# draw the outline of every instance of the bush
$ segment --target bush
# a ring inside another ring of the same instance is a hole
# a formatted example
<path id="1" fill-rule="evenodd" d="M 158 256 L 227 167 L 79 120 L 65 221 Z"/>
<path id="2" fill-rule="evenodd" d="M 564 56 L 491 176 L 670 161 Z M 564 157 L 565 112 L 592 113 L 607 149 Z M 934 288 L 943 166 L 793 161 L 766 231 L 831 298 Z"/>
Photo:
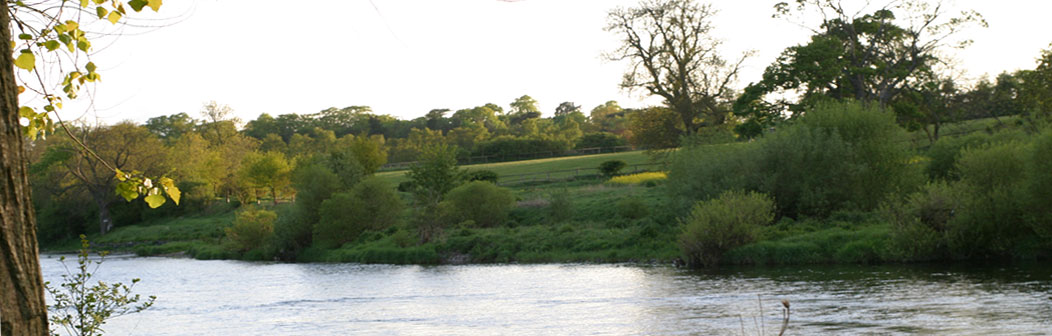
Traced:
<path id="1" fill-rule="evenodd" d="M 1007 131 L 1003 131 L 994 134 L 976 133 L 958 137 L 942 137 L 929 148 L 926 154 L 930 159 L 925 169 L 928 178 L 932 180 L 955 180 L 959 179 L 959 174 L 956 168 L 957 161 L 960 155 L 963 150 L 977 147 L 987 144 L 995 144 L 1026 139 L 1026 135 L 1020 132 Z"/>
<path id="2" fill-rule="evenodd" d="M 619 160 L 610 160 L 608 161 L 602 162 L 598 168 L 601 175 L 606 178 L 610 178 L 619 174 L 621 170 L 627 166 L 626 162 Z"/>
<path id="3" fill-rule="evenodd" d="M 447 200 L 443 202 L 443 212 L 448 224 L 453 224 L 471 220 L 481 227 L 492 227 L 503 223 L 514 203 L 515 199 L 510 190 L 500 187 L 488 182 L 476 181 L 465 184 L 450 191 L 447 195 Z"/>
<path id="4" fill-rule="evenodd" d="M 945 183 L 934 183 L 926 186 L 920 191 L 909 195 L 905 201 L 888 203 L 881 207 L 881 212 L 891 225 L 890 235 L 889 254 L 894 259 L 905 261 L 919 261 L 936 259 L 944 252 L 945 242 L 944 238 L 949 223 L 961 209 L 961 202 L 964 197 L 959 187 Z"/>
<path id="5" fill-rule="evenodd" d="M 649 210 L 647 205 L 641 200 L 637 198 L 626 198 L 618 201 L 616 204 L 617 214 L 621 217 L 628 219 L 640 219 L 649 215 Z"/>
<path id="6" fill-rule="evenodd" d="M 857 103 L 821 104 L 807 112 L 798 122 L 767 137 L 762 140 L 761 190 L 771 195 L 777 201 L 780 214 L 786 216 L 824 216 L 837 210 L 873 210 L 891 193 L 915 190 L 923 180 L 919 166 L 910 164 L 911 153 L 906 143 L 901 141 L 905 133 L 896 123 L 893 115 L 873 107 L 864 107 Z"/>
<path id="7" fill-rule="evenodd" d="M 771 222 L 774 218 L 774 203 L 767 195 L 751 192 L 731 191 L 723 194 L 716 199 L 697 203 L 683 222 L 683 231 L 679 237 L 679 244 L 689 266 L 711 266 L 717 264 L 724 252 L 754 241 L 758 230 Z"/>
<path id="8" fill-rule="evenodd" d="M 1042 236 L 1047 245 L 1052 244 L 1052 212 L 1047 207 L 1052 204 L 1052 129 L 1048 129 L 1038 137 L 1034 143 L 1029 164 L 1029 180 L 1028 184 L 1030 203 L 1030 208 L 1029 212 L 1036 215 L 1031 221 L 1031 225 L 1035 232 Z"/>
<path id="9" fill-rule="evenodd" d="M 498 173 L 488 170 L 474 170 L 476 171 L 471 171 L 466 174 L 466 181 L 470 182 L 475 181 L 484 181 L 489 182 L 495 184 L 498 182 Z"/>
<path id="10" fill-rule="evenodd" d="M 627 145 L 627 141 L 623 138 L 611 133 L 603 132 L 598 133 L 589 133 L 577 139 L 575 149 L 596 148 L 600 148 L 605 149 Z"/>
<path id="11" fill-rule="evenodd" d="M 989 145 L 962 151 L 957 167 L 961 175 L 960 186 L 967 197 L 963 198 L 962 210 L 948 223 L 948 242 L 952 253 L 957 256 L 967 258 L 976 257 L 1007 256 L 1017 253 L 1020 242 L 1033 237 L 1035 233 L 1025 224 L 1031 216 L 1026 206 L 1028 199 L 1025 191 L 1028 147 L 1020 142 L 1010 142 L 997 145 Z"/>
<path id="12" fill-rule="evenodd" d="M 368 179 L 353 187 L 350 192 L 336 194 L 330 199 L 323 202 L 320 209 L 320 220 L 315 227 L 314 234 L 315 245 L 325 248 L 333 248 L 355 240 L 365 230 L 381 231 L 393 226 L 401 219 L 403 205 L 399 196 L 384 183 L 377 179 Z"/>
<path id="13" fill-rule="evenodd" d="M 238 212 L 234 221 L 233 226 L 225 229 L 226 236 L 233 242 L 239 251 L 246 251 L 262 247 L 264 242 L 272 235 L 274 228 L 274 223 L 277 218 L 277 214 L 272 211 L 265 210 L 248 207 Z"/>
<path id="14" fill-rule="evenodd" d="M 684 148 L 674 156 L 666 185 L 673 194 L 689 202 L 682 203 L 682 208 L 689 208 L 694 202 L 712 199 L 729 190 L 743 190 L 752 191 L 759 190 L 762 173 L 759 166 L 762 161 L 762 150 L 759 143 L 747 143 L 707 146 L 699 146 Z"/>
<path id="15" fill-rule="evenodd" d="M 551 223 L 556 223 L 566 221 L 573 217 L 573 204 L 568 192 L 565 190 L 553 194 L 548 207 L 549 213 L 549 218 Z"/>

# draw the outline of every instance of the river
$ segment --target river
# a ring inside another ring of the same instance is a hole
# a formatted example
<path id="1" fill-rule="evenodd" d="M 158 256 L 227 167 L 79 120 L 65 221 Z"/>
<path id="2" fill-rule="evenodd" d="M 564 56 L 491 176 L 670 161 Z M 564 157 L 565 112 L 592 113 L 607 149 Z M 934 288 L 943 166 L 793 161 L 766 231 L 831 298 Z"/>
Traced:
<path id="1" fill-rule="evenodd" d="M 132 278 L 142 278 L 134 292 L 158 296 L 155 306 L 144 312 L 116 318 L 104 326 L 108 335 L 370 335 L 375 334 L 440 335 L 674 335 L 727 334 L 776 335 L 782 319 L 781 299 L 792 303 L 788 335 L 855 334 L 1052 335 L 1052 267 L 1046 264 L 976 265 L 929 265 L 742 267 L 705 271 L 689 271 L 665 266 L 588 264 L 412 266 L 341 264 L 293 264 L 110 256 L 96 274 L 99 280 L 128 282 Z M 45 280 L 57 283 L 65 270 L 55 255 L 41 258 Z"/>

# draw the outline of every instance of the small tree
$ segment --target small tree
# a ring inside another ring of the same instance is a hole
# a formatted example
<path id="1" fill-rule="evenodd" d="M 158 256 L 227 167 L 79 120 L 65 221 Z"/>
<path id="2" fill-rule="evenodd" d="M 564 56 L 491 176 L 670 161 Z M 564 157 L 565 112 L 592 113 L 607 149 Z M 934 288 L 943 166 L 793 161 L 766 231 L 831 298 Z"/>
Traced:
<path id="1" fill-rule="evenodd" d="M 489 182 L 481 181 L 475 181 L 463 185 L 451 190 L 447 196 L 447 201 L 442 203 L 449 205 L 442 208 L 449 212 L 445 216 L 455 222 L 472 221 L 481 227 L 491 227 L 501 224 L 507 217 L 509 211 L 514 203 L 514 197 L 509 189 L 499 187 Z"/>
<path id="2" fill-rule="evenodd" d="M 247 251 L 261 247 L 266 240 L 273 234 L 274 228 L 274 224 L 277 219 L 277 214 L 272 211 L 256 209 L 250 207 L 237 213 L 233 226 L 225 229 L 226 236 L 236 244 L 237 248 L 241 251 Z"/>
<path id="3" fill-rule="evenodd" d="M 462 180 L 462 172 L 456 167 L 457 162 L 455 154 L 455 148 L 445 145 L 433 145 L 425 148 L 421 155 L 419 163 L 411 167 L 407 175 L 412 182 L 412 191 L 416 205 L 420 211 L 417 217 L 417 223 L 422 242 L 430 241 L 432 237 L 438 234 L 441 229 L 441 223 L 438 219 L 438 206 L 447 192 L 457 186 Z"/>
<path id="4" fill-rule="evenodd" d="M 684 221 L 684 229 L 679 238 L 680 247 L 690 266 L 711 266 L 717 263 L 724 252 L 753 241 L 759 228 L 770 223 L 774 217 L 774 203 L 768 196 L 758 193 L 735 191 L 728 191 L 716 199 L 697 203 Z"/>
<path id="5" fill-rule="evenodd" d="M 63 327 L 67 334 L 80 336 L 99 335 L 103 333 L 102 325 L 109 319 L 124 315 L 140 312 L 152 306 L 157 297 L 151 295 L 144 301 L 139 294 L 131 295 L 132 287 L 141 280 L 132 278 L 130 286 L 119 283 L 110 284 L 100 281 L 92 286 L 92 278 L 102 264 L 107 252 L 99 252 L 99 260 L 90 260 L 90 245 L 85 235 L 80 235 L 81 247 L 77 256 L 77 268 L 72 272 L 62 275 L 63 283 L 56 288 L 51 286 L 50 282 L 45 283 L 46 290 L 52 297 L 55 304 L 48 306 L 51 313 L 49 320 L 53 326 Z M 65 256 L 60 259 L 64 264 Z M 58 334 L 53 329 L 52 334 Z"/>
<path id="6" fill-rule="evenodd" d="M 332 198 L 321 203 L 320 211 L 320 220 L 315 227 L 314 242 L 325 247 L 333 248 L 354 240 L 363 232 L 367 230 L 381 231 L 394 226 L 400 221 L 403 207 L 402 201 L 394 191 L 382 181 L 375 179 L 368 179 L 355 186 L 350 192 L 334 194 Z"/>
<path id="7" fill-rule="evenodd" d="M 601 175 L 606 178 L 610 178 L 619 174 L 622 169 L 628 165 L 625 162 L 620 160 L 610 160 L 604 162 L 600 164 L 599 169 Z"/>
<path id="8" fill-rule="evenodd" d="M 284 154 L 277 152 L 269 152 L 265 153 L 254 153 L 250 154 L 245 158 L 239 173 L 240 177 L 253 186 L 260 188 L 264 188 L 270 191 L 274 204 L 277 204 L 277 193 L 279 189 L 286 187 L 289 183 L 289 177 L 291 168 Z"/>

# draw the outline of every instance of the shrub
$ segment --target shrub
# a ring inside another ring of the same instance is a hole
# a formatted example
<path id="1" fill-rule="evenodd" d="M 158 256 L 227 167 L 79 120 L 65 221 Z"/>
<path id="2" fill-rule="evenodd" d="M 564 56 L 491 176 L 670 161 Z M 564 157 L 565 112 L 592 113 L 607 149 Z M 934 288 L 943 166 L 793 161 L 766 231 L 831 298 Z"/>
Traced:
<path id="1" fill-rule="evenodd" d="M 269 238 L 273 232 L 277 214 L 272 211 L 265 210 L 248 207 L 238 212 L 232 226 L 225 229 L 226 236 L 233 242 L 239 251 L 246 251 L 262 247 L 265 240 Z"/>
<path id="2" fill-rule="evenodd" d="M 476 181 L 465 184 L 450 191 L 444 201 L 443 211 L 448 223 L 453 224 L 469 220 L 473 221 L 478 225 L 484 227 L 492 227 L 502 223 L 507 217 L 509 211 L 514 203 L 515 199 L 510 190 L 499 187 L 491 183 L 482 181 Z"/>
<path id="3" fill-rule="evenodd" d="M 685 209 L 697 201 L 712 199 L 729 190 L 759 190 L 762 173 L 759 166 L 762 161 L 762 149 L 758 143 L 747 143 L 707 146 L 696 146 L 683 149 L 674 156 L 666 185 L 672 194 L 677 195 L 682 199 L 687 200 L 686 204 L 681 204 Z"/>
<path id="4" fill-rule="evenodd" d="M 973 133 L 968 135 L 957 137 L 945 137 L 941 138 L 930 147 L 926 154 L 931 159 L 925 168 L 925 172 L 930 180 L 955 180 L 959 179 L 959 174 L 956 167 L 957 161 L 960 155 L 963 150 L 978 147 L 987 144 L 995 144 L 1026 139 L 1026 135 L 1020 132 L 1006 131 L 1002 131 L 994 134 L 980 133 Z"/>
<path id="5" fill-rule="evenodd" d="M 1037 138 L 1033 145 L 1029 166 L 1029 179 L 1028 184 L 1030 203 L 1030 208 L 1029 212 L 1036 215 L 1031 221 L 1031 225 L 1035 232 L 1042 236 L 1047 244 L 1052 244 L 1052 212 L 1047 208 L 1052 202 L 1052 129 L 1048 129 Z"/>
<path id="6" fill-rule="evenodd" d="M 470 182 L 473 181 L 483 181 L 490 182 L 494 184 L 498 183 L 498 173 L 488 170 L 474 170 L 476 171 L 471 171 L 466 174 L 466 181 Z"/>
<path id="7" fill-rule="evenodd" d="M 548 206 L 550 223 L 556 223 L 566 221 L 573 217 L 573 204 L 568 192 L 565 190 L 555 193 L 551 196 L 551 200 Z"/>
<path id="8" fill-rule="evenodd" d="M 1009 142 L 996 145 L 988 145 L 962 151 L 957 167 L 960 172 L 962 192 L 968 196 L 963 199 L 962 209 L 948 224 L 948 241 L 951 252 L 960 257 L 974 257 L 1005 256 L 1014 254 L 1021 241 L 1033 236 L 1033 231 L 1025 224 L 1030 215 L 1026 208 L 1027 197 L 1025 190 L 1028 146 L 1018 142 Z"/>
<path id="9" fill-rule="evenodd" d="M 655 182 L 665 180 L 667 177 L 667 173 L 663 172 L 645 172 L 636 174 L 617 176 L 612 178 L 607 182 L 614 184 L 620 184 L 624 185 L 635 184 L 641 184 L 649 182 Z"/>
<path id="10" fill-rule="evenodd" d="M 710 201 L 698 202 L 683 221 L 683 231 L 679 237 L 679 245 L 690 266 L 711 266 L 717 264 L 723 253 L 729 250 L 754 241 L 759 228 L 770 223 L 774 218 L 774 203 L 767 195 L 751 192 L 729 191 Z"/>
<path id="11" fill-rule="evenodd" d="M 927 185 L 921 191 L 911 194 L 903 202 L 891 202 L 881 207 L 881 212 L 891 225 L 889 246 L 888 251 L 892 258 L 905 261 L 931 260 L 939 257 L 945 245 L 944 236 L 950 221 L 961 210 L 961 202 L 964 197 L 959 187 L 942 182 Z"/>
<path id="12" fill-rule="evenodd" d="M 330 199 L 323 202 L 320 209 L 320 220 L 315 227 L 314 234 L 315 245 L 325 248 L 333 248 L 355 240 L 365 230 L 381 231 L 393 226 L 400 220 L 403 208 L 402 202 L 398 195 L 379 179 L 368 179 L 360 183 L 346 193 L 337 193 Z"/>
<path id="13" fill-rule="evenodd" d="M 864 107 L 857 103 L 820 104 L 806 113 L 798 122 L 773 134 L 762 141 L 761 190 L 771 195 L 777 201 L 780 214 L 787 216 L 823 216 L 840 209 L 872 210 L 892 192 L 906 192 L 916 189 L 923 180 L 919 167 L 910 163 L 911 153 L 907 144 L 899 140 L 903 138 L 904 132 L 896 123 L 893 115 L 873 107 Z"/>
<path id="14" fill-rule="evenodd" d="M 313 238 L 312 234 L 314 225 L 314 222 L 307 222 L 308 217 L 317 217 L 317 213 L 309 216 L 300 213 L 305 209 L 297 205 L 298 206 L 288 207 L 281 207 L 275 208 L 279 218 L 275 222 L 273 234 L 267 244 L 267 249 L 266 253 L 272 258 L 277 258 L 284 261 L 295 261 L 300 251 L 310 246 Z"/>
<path id="15" fill-rule="evenodd" d="M 420 157 L 420 161 L 412 166 L 406 175 L 413 183 L 413 192 L 419 203 L 433 205 L 440 201 L 443 195 L 461 183 L 462 173 L 457 166 L 457 161 L 455 155 L 455 148 L 444 145 L 436 145 L 426 148 Z"/>
<path id="16" fill-rule="evenodd" d="M 619 174 L 620 171 L 628 165 L 625 162 L 620 160 L 610 160 L 608 161 L 602 162 L 598 168 L 601 175 L 606 178 L 610 178 Z"/>
<path id="17" fill-rule="evenodd" d="M 575 148 L 579 149 L 590 148 L 610 148 L 627 145 L 627 141 L 623 138 L 611 133 L 603 132 L 597 133 L 588 133 L 577 139 Z"/>
<path id="18" fill-rule="evenodd" d="M 638 219 L 643 218 L 649 215 L 649 210 L 645 202 L 637 198 L 626 198 L 619 200 L 616 204 L 617 214 L 621 217 L 629 219 Z"/>

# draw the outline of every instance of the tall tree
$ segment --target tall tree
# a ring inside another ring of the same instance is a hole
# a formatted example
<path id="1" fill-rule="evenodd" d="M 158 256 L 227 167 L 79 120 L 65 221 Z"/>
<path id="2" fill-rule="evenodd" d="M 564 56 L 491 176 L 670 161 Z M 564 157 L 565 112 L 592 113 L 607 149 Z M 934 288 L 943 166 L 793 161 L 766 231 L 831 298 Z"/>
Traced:
<path id="1" fill-rule="evenodd" d="M 291 170 L 291 166 L 283 153 L 275 152 L 260 153 L 256 152 L 250 154 L 244 158 L 244 163 L 240 166 L 239 174 L 244 180 L 254 187 L 266 189 L 270 192 L 274 204 L 278 204 L 278 199 L 277 192 L 289 184 Z"/>
<path id="2" fill-rule="evenodd" d="M 749 54 L 744 55 L 736 61 L 728 61 L 719 52 L 721 41 L 712 35 L 713 26 L 711 21 L 716 12 L 711 5 L 700 5 L 691 0 L 643 0 L 635 8 L 618 8 L 609 12 L 607 30 L 621 37 L 621 46 L 607 57 L 615 61 L 629 61 L 631 65 L 621 84 L 622 88 L 629 90 L 643 89 L 651 94 L 662 97 L 669 108 L 678 114 L 687 133 L 695 133 L 700 126 L 724 124 L 730 111 L 729 103 L 733 98 L 733 87 L 742 64 Z"/>
<path id="3" fill-rule="evenodd" d="M 66 145 L 57 147 L 75 153 L 62 162 L 69 175 L 78 182 L 79 187 L 84 188 L 98 207 L 99 213 L 99 232 L 104 235 L 113 228 L 114 224 L 109 211 L 110 204 L 118 200 L 118 195 L 113 192 L 119 181 L 111 168 L 122 170 L 141 169 L 149 175 L 157 175 L 166 170 L 167 154 L 163 145 L 157 137 L 144 128 L 128 122 L 124 122 L 111 126 L 88 126 L 79 128 L 78 138 L 95 152 L 92 156 L 76 144 L 67 141 Z"/>
<path id="4" fill-rule="evenodd" d="M 982 16 L 974 11 L 966 11 L 952 17 L 941 3 L 932 5 L 919 0 L 891 1 L 871 12 L 848 10 L 840 0 L 795 0 L 795 7 L 783 1 L 775 6 L 776 16 L 791 19 L 796 16 L 809 17 L 814 14 L 822 18 L 808 43 L 787 48 L 779 58 L 766 69 L 760 82 L 750 84 L 734 104 L 735 114 L 751 118 L 753 122 L 765 125 L 777 120 L 783 112 L 798 112 L 817 100 L 850 98 L 861 102 L 876 102 L 883 108 L 911 82 L 919 80 L 918 76 L 934 70 L 939 61 L 939 50 L 948 47 L 963 47 L 969 45 L 970 40 L 958 38 L 959 32 L 972 25 L 987 26 Z M 800 101 L 767 101 L 768 94 L 788 91 L 801 93 Z"/>
<path id="5" fill-rule="evenodd" d="M 528 95 L 524 95 L 514 100 L 510 105 L 511 107 L 508 114 L 508 120 L 510 125 L 520 125 L 526 120 L 538 118 L 542 115 L 537 105 L 537 101 Z"/>
<path id="6" fill-rule="evenodd" d="M 22 130 L 19 120 L 18 105 L 18 87 L 15 80 L 11 45 L 5 41 L 12 41 L 8 1 L 0 1 L 0 41 L 4 41 L 0 47 L 0 96 L 3 100 L 0 104 L 0 175 L 0 335 L 47 335 L 49 331 L 44 298 L 43 281 L 39 264 L 35 217 L 31 201 Z"/>

